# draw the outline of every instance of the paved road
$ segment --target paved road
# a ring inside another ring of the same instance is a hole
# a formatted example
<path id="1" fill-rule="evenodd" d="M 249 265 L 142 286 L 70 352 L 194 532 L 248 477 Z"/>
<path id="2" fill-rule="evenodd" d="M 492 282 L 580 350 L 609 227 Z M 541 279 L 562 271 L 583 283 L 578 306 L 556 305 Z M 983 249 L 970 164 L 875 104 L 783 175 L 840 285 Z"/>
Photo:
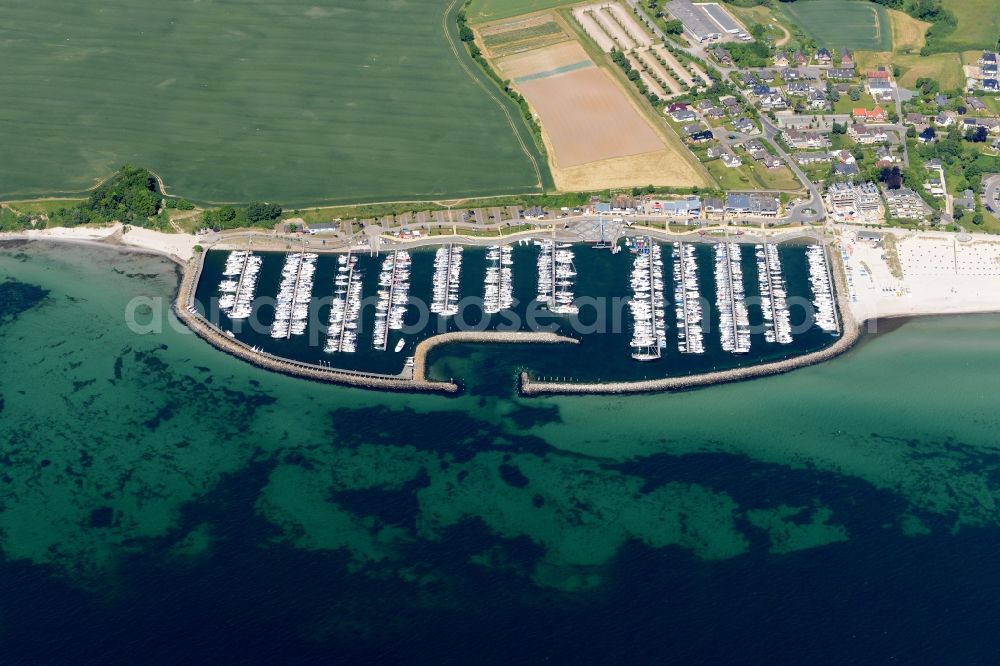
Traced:
<path id="1" fill-rule="evenodd" d="M 806 175 L 788 153 L 784 151 L 780 144 L 774 139 L 781 131 L 773 125 L 767 117 L 760 116 L 764 133 L 764 137 L 774 148 L 801 182 L 804 183 L 810 194 L 810 198 L 806 202 L 793 206 L 786 212 L 788 221 L 795 223 L 817 223 L 825 220 L 825 210 L 822 199 L 822 195 L 818 188 Z M 812 209 L 813 213 L 806 213 L 807 209 Z"/>
<path id="2" fill-rule="evenodd" d="M 984 187 L 982 197 L 983 205 L 989 205 L 994 211 L 993 215 L 996 216 L 1000 210 L 1000 175 L 991 175 L 984 178 Z"/>

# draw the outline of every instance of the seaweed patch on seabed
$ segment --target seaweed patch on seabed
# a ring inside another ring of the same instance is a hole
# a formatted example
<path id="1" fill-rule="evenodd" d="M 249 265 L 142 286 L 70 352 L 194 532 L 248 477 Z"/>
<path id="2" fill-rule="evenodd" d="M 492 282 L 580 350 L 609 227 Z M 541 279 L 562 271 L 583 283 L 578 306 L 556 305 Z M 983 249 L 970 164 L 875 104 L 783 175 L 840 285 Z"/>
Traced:
<path id="1" fill-rule="evenodd" d="M 38 286 L 22 282 L 10 278 L 0 283 L 0 326 L 12 323 L 19 315 L 44 301 L 49 296 L 49 291 Z"/>
<path id="2" fill-rule="evenodd" d="M 445 543 L 466 526 L 483 524 L 494 537 L 477 563 L 481 568 L 518 559 L 516 552 L 496 558 L 496 550 L 525 539 L 538 547 L 523 573 L 537 585 L 569 591 L 602 584 L 606 570 L 625 543 L 636 539 L 656 549 L 675 544 L 703 559 L 725 559 L 747 552 L 749 539 L 737 528 L 738 507 L 728 495 L 695 484 L 671 483 L 649 493 L 641 493 L 643 479 L 603 468 L 598 462 L 562 455 L 485 451 L 460 459 L 411 447 L 365 444 L 357 447 L 319 450 L 304 453 L 311 465 L 281 464 L 274 469 L 258 501 L 259 513 L 282 529 L 285 541 L 306 550 L 343 550 L 350 554 L 350 570 L 379 577 L 406 569 L 413 544 Z M 413 496 L 404 507 L 373 509 L 373 504 L 395 503 L 408 489 Z"/>
<path id="3" fill-rule="evenodd" d="M 46 394 L 66 404 L 60 414 L 86 413 L 87 419 L 55 418 L 38 428 L 36 411 L 8 409 L 3 418 L 2 433 L 8 445 L 4 452 L 4 498 L 0 521 L 4 557 L 51 565 L 79 587 L 103 588 L 115 581 L 111 573 L 124 558 L 177 531 L 183 508 L 215 487 L 222 479 L 245 468 L 257 453 L 256 446 L 245 438 L 259 407 L 272 404 L 275 398 L 263 392 L 213 388 L 172 368 L 161 356 L 163 348 L 123 352 L 118 370 L 120 388 L 109 391 L 105 382 L 80 381 L 71 376 L 45 387 Z M 179 446 L 195 430 L 202 433 L 206 446 Z M 43 365 L 59 366 L 58 359 L 47 359 Z M 204 418 L 206 406 L 211 406 L 212 418 Z M 104 365 L 108 379 L 113 369 Z M 16 396 L 5 394 L 9 404 Z M 156 421 L 155 430 L 145 427 Z"/>

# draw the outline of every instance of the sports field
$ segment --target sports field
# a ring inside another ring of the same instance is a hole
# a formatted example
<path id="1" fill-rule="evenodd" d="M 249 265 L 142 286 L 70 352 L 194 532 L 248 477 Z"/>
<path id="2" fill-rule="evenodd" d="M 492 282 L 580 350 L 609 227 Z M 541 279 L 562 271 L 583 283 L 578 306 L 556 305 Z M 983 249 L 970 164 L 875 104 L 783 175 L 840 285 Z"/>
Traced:
<path id="1" fill-rule="evenodd" d="M 831 49 L 845 47 L 853 50 L 892 51 L 892 32 L 888 16 L 884 7 L 875 3 L 838 0 L 810 0 L 806 2 L 781 3 L 780 9 L 803 33 L 812 38 L 821 46 Z"/>
<path id="2" fill-rule="evenodd" d="M 127 160 L 159 172 L 172 192 L 200 201 L 273 200 L 288 207 L 310 203 L 394 200 L 535 191 L 540 176 L 551 179 L 515 106 L 488 81 L 457 41 L 452 0 L 396 0 L 386 4 L 353 0 L 257 0 L 253 2 L 221 2 L 106 0 L 67 3 L 61 0 L 6 0 L 0 30 L 0 126 L 3 130 L 3 157 L 0 161 L 0 197 L 79 190 L 91 186 Z"/>

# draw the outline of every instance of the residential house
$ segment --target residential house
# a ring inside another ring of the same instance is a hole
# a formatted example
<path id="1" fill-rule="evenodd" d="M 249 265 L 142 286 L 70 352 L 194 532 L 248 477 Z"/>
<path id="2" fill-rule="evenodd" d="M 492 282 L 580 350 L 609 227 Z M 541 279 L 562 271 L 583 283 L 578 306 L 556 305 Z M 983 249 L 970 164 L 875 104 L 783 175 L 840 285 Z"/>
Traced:
<path id="1" fill-rule="evenodd" d="M 940 107 L 945 107 L 948 103 L 948 97 L 940 93 L 935 96 L 934 101 L 935 104 Z"/>
<path id="2" fill-rule="evenodd" d="M 904 119 L 904 123 L 908 125 L 920 125 L 926 122 L 924 115 L 917 113 L 907 113 Z"/>
<path id="3" fill-rule="evenodd" d="M 901 162 L 901 158 L 887 146 L 881 146 L 876 152 L 876 166 L 880 167 L 886 167 Z"/>
<path id="4" fill-rule="evenodd" d="M 800 165 L 808 165 L 827 162 L 831 161 L 832 158 L 830 153 L 826 151 L 815 151 L 811 152 L 804 152 L 796 153 L 794 156 L 795 161 Z"/>
<path id="5" fill-rule="evenodd" d="M 820 48 L 815 55 L 815 59 L 818 65 L 825 66 L 829 66 L 832 62 L 832 56 L 829 50 L 825 48 Z"/>
<path id="6" fill-rule="evenodd" d="M 928 179 L 928 181 L 923 184 L 924 189 L 936 198 L 943 198 L 945 195 L 945 189 L 943 177 L 940 171 L 932 172 L 932 173 Z"/>
<path id="7" fill-rule="evenodd" d="M 760 104 L 762 109 L 783 109 L 788 107 L 787 102 L 780 93 L 770 93 L 760 97 Z"/>
<path id="8" fill-rule="evenodd" d="M 716 107 L 712 107 L 702 112 L 704 116 L 708 118 L 716 120 L 720 120 L 727 116 L 727 112 L 723 109 Z"/>
<path id="9" fill-rule="evenodd" d="M 777 67 L 787 67 L 790 63 L 789 58 L 787 52 L 783 51 L 777 51 L 774 57 L 774 61 Z"/>
<path id="10" fill-rule="evenodd" d="M 889 214 L 892 218 L 917 220 L 924 219 L 930 216 L 932 210 L 920 196 L 910 188 L 903 187 L 894 190 L 890 189 L 885 189 L 885 197 Z"/>
<path id="11" fill-rule="evenodd" d="M 936 116 L 934 120 L 935 124 L 941 127 L 949 127 L 956 123 L 956 116 L 953 112 L 945 111 Z"/>
<path id="12" fill-rule="evenodd" d="M 963 190 L 962 197 L 955 197 L 953 200 L 953 207 L 956 209 L 962 209 L 968 211 L 974 211 L 976 207 L 975 197 L 974 192 L 970 189 Z"/>
<path id="13" fill-rule="evenodd" d="M 985 104 L 978 98 L 974 96 L 967 96 L 964 101 L 968 109 L 976 112 L 985 111 L 987 108 Z"/>
<path id="14" fill-rule="evenodd" d="M 735 130 L 742 133 L 750 133 L 756 131 L 756 128 L 750 119 L 742 117 L 734 120 L 732 124 Z"/>
<path id="15" fill-rule="evenodd" d="M 706 130 L 699 132 L 693 134 L 689 137 L 691 141 L 696 143 L 700 143 L 714 139 L 713 131 Z"/>
<path id="16" fill-rule="evenodd" d="M 826 91 L 821 89 L 812 89 L 808 96 L 808 103 L 810 108 L 815 109 L 822 109 L 827 106 L 828 102 Z"/>
<path id="17" fill-rule="evenodd" d="M 1000 82 L 994 78 L 984 79 L 982 82 L 982 90 L 992 92 L 997 92 L 1000 88 Z"/>
<path id="18" fill-rule="evenodd" d="M 870 94 L 876 99 L 891 99 L 893 96 L 893 92 L 889 77 L 889 72 L 881 68 L 880 69 L 867 72 L 867 86 Z"/>
<path id="19" fill-rule="evenodd" d="M 812 149 L 830 147 L 831 143 L 830 139 L 824 134 L 817 132 L 806 132 L 794 130 L 786 130 L 781 134 L 788 146 L 794 149 Z"/>
<path id="20" fill-rule="evenodd" d="M 770 83 L 775 81 L 776 75 L 774 71 L 767 69 L 763 69 L 758 72 L 758 76 L 760 80 L 766 83 Z"/>
<path id="21" fill-rule="evenodd" d="M 872 144 L 883 143 L 888 140 L 888 136 L 885 130 L 870 127 L 860 124 L 855 123 L 848 127 L 848 135 L 858 143 L 868 145 Z"/>
<path id="22" fill-rule="evenodd" d="M 856 161 L 851 151 L 845 150 L 840 150 L 832 153 L 831 156 L 839 162 L 845 164 L 854 164 Z"/>
<path id="23" fill-rule="evenodd" d="M 993 52 L 986 51 L 982 55 L 979 60 L 981 76 L 984 78 L 996 78 L 998 71 L 997 55 Z"/>
<path id="24" fill-rule="evenodd" d="M 855 76 L 855 70 L 852 68 L 832 68 L 827 71 L 827 78 L 833 80 L 852 80 Z"/>
<path id="25" fill-rule="evenodd" d="M 886 121 L 886 112 L 882 107 L 877 105 L 874 109 L 870 110 L 860 107 L 852 109 L 852 116 L 856 121 L 871 123 L 882 123 Z"/>
<path id="26" fill-rule="evenodd" d="M 672 103 L 667 106 L 666 111 L 669 115 L 679 110 L 688 109 L 689 105 L 686 103 Z"/>
<path id="27" fill-rule="evenodd" d="M 751 153 L 757 151 L 761 151 L 765 150 L 764 144 L 758 139 L 754 138 L 747 141 L 742 144 L 742 148 Z"/>
<path id="28" fill-rule="evenodd" d="M 703 130 L 704 130 L 704 126 L 699 122 L 690 122 L 682 126 L 682 130 L 685 135 L 690 136 Z"/>
<path id="29" fill-rule="evenodd" d="M 745 71 L 739 74 L 741 85 L 745 88 L 751 88 L 759 82 L 759 79 L 756 74 L 750 71 Z"/>
<path id="30" fill-rule="evenodd" d="M 739 101 L 733 96 L 728 95 L 719 98 L 720 104 L 725 108 L 728 115 L 735 116 L 741 112 L 742 106 Z"/>
<path id="31" fill-rule="evenodd" d="M 771 89 L 769 85 L 760 83 L 754 85 L 751 91 L 752 94 L 758 97 L 762 97 L 771 93 Z"/>
<path id="32" fill-rule="evenodd" d="M 919 132 L 917 137 L 920 142 L 925 144 L 935 140 L 936 132 L 932 125 L 927 127 L 920 131 Z"/>
<path id="33" fill-rule="evenodd" d="M 672 112 L 670 115 L 675 122 L 686 123 L 695 120 L 697 116 L 690 108 L 683 108 Z"/>
<path id="34" fill-rule="evenodd" d="M 789 96 L 807 96 L 812 89 L 811 85 L 808 82 L 802 81 L 788 83 L 786 86 L 786 91 Z"/>
<path id="35" fill-rule="evenodd" d="M 794 52 L 792 59 L 796 66 L 801 67 L 807 65 L 809 60 L 807 56 L 799 49 Z"/>
<path id="36" fill-rule="evenodd" d="M 803 80 L 807 78 L 803 73 L 795 69 L 784 68 L 778 71 L 782 81 L 787 82 Z"/>
<path id="37" fill-rule="evenodd" d="M 848 68 L 853 69 L 855 65 L 851 52 L 846 48 L 840 48 L 839 66 L 842 68 Z"/>
<path id="38" fill-rule="evenodd" d="M 724 66 L 732 66 L 733 62 L 731 55 L 726 49 L 719 47 L 714 47 L 710 52 L 713 57 L 721 64 Z"/>
<path id="39" fill-rule="evenodd" d="M 742 162 L 739 157 L 734 154 L 729 152 L 724 152 L 721 157 L 721 160 L 726 167 L 731 168 L 735 168 L 741 166 Z"/>
<path id="40" fill-rule="evenodd" d="M 773 169 L 782 167 L 784 163 L 782 159 L 773 155 L 767 154 L 760 160 L 767 169 Z"/>
<path id="41" fill-rule="evenodd" d="M 860 172 L 859 168 L 856 163 L 852 162 L 850 163 L 839 163 L 834 165 L 833 170 L 835 176 L 843 178 L 849 178 L 858 175 Z"/>

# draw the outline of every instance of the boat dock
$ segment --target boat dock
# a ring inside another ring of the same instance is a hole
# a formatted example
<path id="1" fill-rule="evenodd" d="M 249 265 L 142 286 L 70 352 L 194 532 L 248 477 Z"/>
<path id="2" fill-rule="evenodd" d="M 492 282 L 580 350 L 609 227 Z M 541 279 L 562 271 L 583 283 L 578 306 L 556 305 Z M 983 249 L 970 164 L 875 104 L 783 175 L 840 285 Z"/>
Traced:
<path id="1" fill-rule="evenodd" d="M 723 350 L 735 353 L 747 353 L 750 349 L 750 340 L 749 321 L 742 278 L 739 246 L 735 246 L 735 257 L 733 252 L 734 244 L 727 242 L 721 242 L 715 245 L 715 256 L 716 302 L 720 315 L 720 337 Z"/>
<path id="2" fill-rule="evenodd" d="M 787 296 L 777 244 L 757 244 L 755 248 L 758 271 L 758 279 L 760 287 L 761 305 L 764 314 L 765 338 L 767 342 L 776 342 L 780 344 L 790 344 L 793 340 L 791 333 L 790 314 L 787 305 Z"/>
<path id="3" fill-rule="evenodd" d="M 682 353 L 704 354 L 703 332 L 701 326 L 702 316 L 701 300 L 696 259 L 694 249 L 682 242 L 674 242 L 673 247 L 673 274 L 675 286 L 675 311 L 678 327 L 678 350 Z"/>

